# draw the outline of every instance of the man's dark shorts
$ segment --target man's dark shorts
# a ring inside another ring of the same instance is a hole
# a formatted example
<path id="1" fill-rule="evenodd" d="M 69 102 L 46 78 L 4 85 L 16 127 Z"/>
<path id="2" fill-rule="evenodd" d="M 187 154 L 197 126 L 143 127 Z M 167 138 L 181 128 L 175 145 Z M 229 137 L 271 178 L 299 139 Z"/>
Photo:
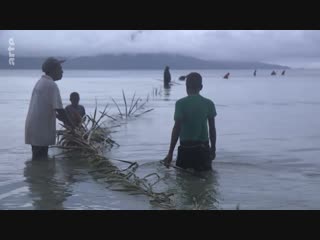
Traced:
<path id="1" fill-rule="evenodd" d="M 190 168 L 195 170 L 198 171 L 207 171 L 212 170 L 212 160 L 210 160 L 210 152 L 209 143 L 207 142 L 201 142 L 190 141 L 186 142 L 181 142 L 178 151 L 176 166 L 186 169 Z"/>
<path id="2" fill-rule="evenodd" d="M 48 146 L 32 146 L 32 159 L 35 160 L 45 158 L 49 157 L 48 156 Z"/>

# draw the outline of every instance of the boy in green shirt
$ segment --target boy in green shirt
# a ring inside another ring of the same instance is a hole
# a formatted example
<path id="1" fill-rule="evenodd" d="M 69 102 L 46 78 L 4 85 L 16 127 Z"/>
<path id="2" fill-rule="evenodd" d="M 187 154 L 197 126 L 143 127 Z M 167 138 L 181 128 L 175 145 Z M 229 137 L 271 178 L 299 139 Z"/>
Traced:
<path id="1" fill-rule="evenodd" d="M 197 171 L 206 171 L 212 169 L 212 162 L 215 158 L 216 146 L 216 137 L 215 118 L 217 114 L 214 103 L 210 100 L 203 97 L 198 93 L 202 90 L 202 78 L 200 74 L 195 72 L 188 74 L 186 82 L 186 88 L 188 96 L 177 101 L 175 107 L 175 112 L 174 117 L 175 123 L 172 132 L 170 148 L 167 156 L 164 160 L 165 165 L 169 168 L 173 155 L 174 149 L 179 137 L 180 139 L 180 145 L 178 149 L 178 153 L 176 165 L 179 167 L 186 169 L 191 168 Z M 208 123 L 209 125 L 209 130 L 211 146 L 209 148 Z"/>

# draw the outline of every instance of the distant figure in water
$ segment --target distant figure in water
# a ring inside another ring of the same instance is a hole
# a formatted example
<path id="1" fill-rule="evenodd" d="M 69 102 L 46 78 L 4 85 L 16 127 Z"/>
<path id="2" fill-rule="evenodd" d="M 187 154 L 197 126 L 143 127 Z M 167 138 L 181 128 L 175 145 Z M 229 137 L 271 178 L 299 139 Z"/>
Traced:
<path id="1" fill-rule="evenodd" d="M 226 79 L 228 79 L 230 75 L 229 71 L 223 78 Z"/>
<path id="2" fill-rule="evenodd" d="M 214 103 L 209 99 L 203 97 L 199 94 L 203 87 L 202 82 L 202 76 L 198 73 L 194 72 L 187 75 L 186 86 L 187 96 L 177 101 L 175 105 L 175 109 L 174 118 L 175 122 L 172 130 L 171 141 L 169 151 L 164 161 L 165 166 L 169 168 L 172 161 L 174 150 L 179 138 L 180 140 L 180 144 L 177 157 L 176 166 L 185 169 L 193 169 L 197 171 L 207 171 L 212 170 L 212 162 L 215 158 L 216 154 L 216 135 L 215 118 L 217 114 Z M 211 143 L 211 148 L 209 144 L 209 139 Z"/>
<path id="3" fill-rule="evenodd" d="M 164 72 L 164 85 L 165 87 L 169 87 L 169 85 L 171 81 L 171 75 L 169 69 L 169 68 L 170 67 L 166 66 Z"/>
<path id="4" fill-rule="evenodd" d="M 78 93 L 76 92 L 74 92 L 70 94 L 70 98 L 71 104 L 69 105 L 65 108 L 66 112 L 67 113 L 69 118 L 75 126 L 81 126 L 82 122 L 82 118 L 86 115 L 85 108 L 81 105 L 79 105 L 80 97 Z"/>
<path id="5" fill-rule="evenodd" d="M 280 75 L 284 76 L 286 72 L 286 70 L 283 70 L 282 74 Z"/>
<path id="6" fill-rule="evenodd" d="M 257 70 L 255 70 L 253 74 L 255 76 L 256 76 Z"/>
<path id="7" fill-rule="evenodd" d="M 179 79 L 181 81 L 185 81 L 186 77 L 187 76 L 180 76 Z"/>
<path id="8" fill-rule="evenodd" d="M 274 76 L 276 75 L 276 72 L 274 71 L 272 71 L 271 75 Z"/>

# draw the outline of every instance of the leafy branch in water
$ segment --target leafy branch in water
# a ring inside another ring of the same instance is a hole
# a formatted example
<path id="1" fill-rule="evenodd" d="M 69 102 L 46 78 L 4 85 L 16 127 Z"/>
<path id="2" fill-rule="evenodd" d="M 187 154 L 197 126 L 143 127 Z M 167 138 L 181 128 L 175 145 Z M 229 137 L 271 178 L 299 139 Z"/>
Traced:
<path id="1" fill-rule="evenodd" d="M 145 110 L 145 106 L 147 102 L 148 104 L 149 99 L 149 95 L 148 95 L 146 100 L 145 101 L 141 103 L 142 99 L 140 98 L 135 98 L 136 96 L 135 92 L 132 98 L 130 106 L 128 106 L 127 101 L 127 99 L 123 90 L 122 91 L 122 95 L 124 104 L 124 108 L 122 112 L 121 109 L 118 103 L 112 98 L 112 100 L 116 107 L 119 113 L 119 117 L 121 118 L 125 118 L 126 119 L 132 117 L 137 117 L 141 115 L 149 112 L 155 110 L 153 109 L 149 109 Z M 116 118 L 113 119 L 116 120 Z"/>
<path id="2" fill-rule="evenodd" d="M 155 192 L 153 188 L 161 179 L 157 173 L 152 173 L 141 178 L 136 175 L 136 171 L 139 166 L 137 162 L 123 161 L 130 165 L 127 168 L 122 170 L 117 167 L 108 159 L 104 155 L 105 151 L 108 150 L 115 146 L 120 146 L 111 137 L 111 127 L 105 127 L 104 125 L 106 116 L 116 122 L 118 118 L 107 114 L 108 105 L 106 105 L 103 111 L 99 111 L 96 103 L 93 115 L 88 115 L 84 117 L 81 126 L 72 129 L 68 126 L 62 125 L 64 129 L 57 132 L 57 143 L 54 147 L 59 148 L 69 153 L 76 152 L 83 158 L 88 160 L 94 170 L 89 173 L 95 173 L 97 178 L 113 186 L 112 190 L 119 191 L 125 191 L 131 194 L 143 194 L 150 197 L 150 202 L 163 208 L 170 209 L 174 209 L 174 204 L 171 198 L 174 195 L 162 192 Z M 119 107 L 114 100 L 113 100 L 117 107 L 121 118 L 133 116 L 137 117 L 154 109 L 152 109 L 141 111 L 148 100 L 141 104 L 138 103 L 140 98 L 135 99 L 135 94 L 134 94 L 129 108 L 127 104 L 124 92 L 123 93 L 123 97 L 125 104 L 125 109 L 124 113 L 121 112 Z M 151 182 L 152 177 L 155 181 Z M 98 111 L 100 115 L 98 118 Z M 118 127 L 118 125 L 112 127 Z"/>

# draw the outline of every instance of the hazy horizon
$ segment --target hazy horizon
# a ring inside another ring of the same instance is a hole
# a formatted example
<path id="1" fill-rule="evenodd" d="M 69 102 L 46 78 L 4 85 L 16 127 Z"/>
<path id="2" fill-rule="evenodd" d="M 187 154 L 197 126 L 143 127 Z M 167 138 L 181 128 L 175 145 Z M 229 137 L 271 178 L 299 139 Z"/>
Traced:
<path id="1" fill-rule="evenodd" d="M 252 61 L 289 66 L 292 68 L 301 68 L 316 69 L 320 68 L 320 47 L 318 43 L 320 39 L 320 31 L 316 30 L 97 30 L 84 30 L 80 31 L 70 30 L 0 30 L 0 55 L 4 55 L 8 56 L 9 39 L 13 37 L 15 45 L 14 55 L 19 56 L 67 56 L 71 57 L 82 56 L 91 56 L 103 54 L 124 54 L 147 53 L 161 53 L 176 54 L 193 57 L 205 60 Z"/>

